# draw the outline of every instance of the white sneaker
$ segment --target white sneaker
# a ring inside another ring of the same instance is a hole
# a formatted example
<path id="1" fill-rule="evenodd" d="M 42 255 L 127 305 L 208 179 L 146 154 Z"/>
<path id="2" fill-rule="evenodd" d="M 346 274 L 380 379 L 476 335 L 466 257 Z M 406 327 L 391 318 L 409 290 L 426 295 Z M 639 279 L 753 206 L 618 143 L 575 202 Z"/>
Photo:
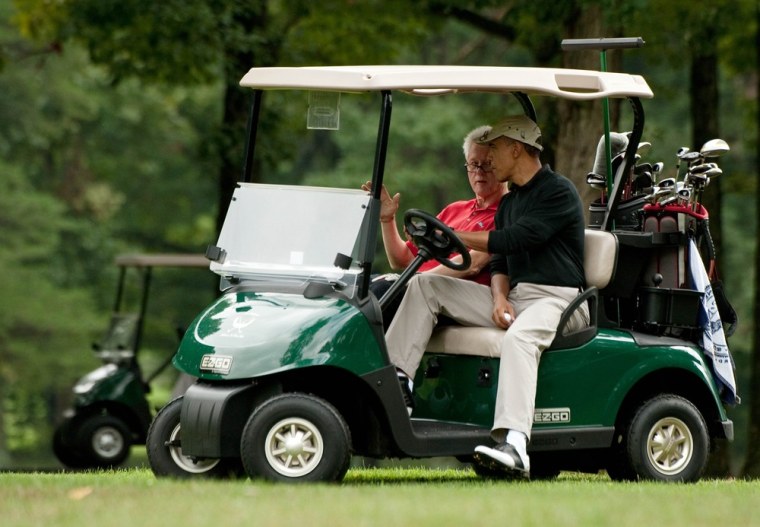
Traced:
<path id="1" fill-rule="evenodd" d="M 504 442 L 494 447 L 490 447 L 482 445 L 476 447 L 473 457 L 479 464 L 496 469 L 496 468 L 512 472 L 516 472 L 525 477 L 529 477 L 530 471 L 530 464 L 529 455 L 522 456 L 513 445 Z"/>

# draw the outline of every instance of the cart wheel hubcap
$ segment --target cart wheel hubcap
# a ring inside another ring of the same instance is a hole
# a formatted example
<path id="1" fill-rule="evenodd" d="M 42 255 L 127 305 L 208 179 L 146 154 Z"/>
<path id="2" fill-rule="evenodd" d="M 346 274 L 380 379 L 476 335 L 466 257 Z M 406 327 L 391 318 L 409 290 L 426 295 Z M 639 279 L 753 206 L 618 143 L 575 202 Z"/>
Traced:
<path id="1" fill-rule="evenodd" d="M 669 417 L 657 421 L 650 431 L 647 443 L 647 455 L 650 462 L 655 469 L 665 475 L 672 475 L 680 473 L 690 463 L 694 449 L 694 440 L 689 427 L 681 420 L 673 417 Z"/>
<path id="2" fill-rule="evenodd" d="M 282 420 L 272 427 L 266 437 L 265 454 L 269 465 L 280 474 L 290 477 L 300 477 L 312 472 L 319 464 L 324 454 L 324 444 L 323 439 L 317 427 L 311 421 L 293 417 Z"/>
<path id="3" fill-rule="evenodd" d="M 92 444 L 94 452 L 99 456 L 107 459 L 117 457 L 125 447 L 125 440 L 121 433 L 116 428 L 109 426 L 104 426 L 95 431 L 92 437 Z"/>
<path id="4" fill-rule="evenodd" d="M 198 459 L 183 455 L 181 447 L 176 445 L 181 445 L 180 436 L 180 431 L 181 427 L 178 423 L 171 433 L 169 443 L 169 452 L 171 457 L 178 467 L 182 468 L 186 472 L 198 474 L 204 473 L 214 468 L 220 461 L 219 459 Z"/>

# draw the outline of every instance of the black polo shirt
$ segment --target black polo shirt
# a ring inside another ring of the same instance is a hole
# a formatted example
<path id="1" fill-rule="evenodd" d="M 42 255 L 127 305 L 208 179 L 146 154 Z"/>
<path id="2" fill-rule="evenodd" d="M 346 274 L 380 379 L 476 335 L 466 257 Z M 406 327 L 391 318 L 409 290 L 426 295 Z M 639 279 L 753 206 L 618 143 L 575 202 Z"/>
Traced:
<path id="1" fill-rule="evenodd" d="M 492 274 L 507 274 L 510 279 L 510 288 L 522 282 L 569 287 L 585 287 L 585 276 L 583 266 L 585 224 L 582 203 L 575 187 L 568 179 L 552 171 L 548 165 L 544 165 L 529 182 L 522 186 L 511 185 L 510 192 L 502 198 L 495 216 L 495 230 L 489 233 L 488 250 L 492 254 L 490 266 Z"/>

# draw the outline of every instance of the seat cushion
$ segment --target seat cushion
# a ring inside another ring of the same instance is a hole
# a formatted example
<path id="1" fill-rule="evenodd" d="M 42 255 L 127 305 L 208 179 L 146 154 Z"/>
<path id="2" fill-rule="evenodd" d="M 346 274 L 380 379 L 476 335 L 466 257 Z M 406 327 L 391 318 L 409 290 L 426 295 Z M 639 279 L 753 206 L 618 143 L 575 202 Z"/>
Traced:
<path id="1" fill-rule="evenodd" d="M 490 357 L 500 357 L 500 344 L 506 330 L 495 327 L 475 327 L 453 326 L 446 326 L 435 329 L 427 347 L 427 352 L 433 353 Z"/>
<path id="2" fill-rule="evenodd" d="M 495 358 L 500 357 L 500 346 L 505 330 L 495 327 L 468 327 L 453 325 L 439 327 L 435 329 L 426 349 L 430 353 L 478 356 Z M 617 240 L 613 233 L 592 229 L 585 229 L 585 243 L 584 266 L 588 286 L 593 286 L 602 289 L 609 284 L 615 272 L 617 253 Z"/>

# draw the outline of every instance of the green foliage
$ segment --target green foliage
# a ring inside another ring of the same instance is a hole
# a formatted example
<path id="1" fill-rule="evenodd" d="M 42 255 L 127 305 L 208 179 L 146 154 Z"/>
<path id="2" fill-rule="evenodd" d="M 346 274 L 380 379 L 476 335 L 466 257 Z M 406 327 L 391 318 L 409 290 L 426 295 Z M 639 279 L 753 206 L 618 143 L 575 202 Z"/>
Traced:
<path id="1" fill-rule="evenodd" d="M 420 36 L 425 23 L 420 10 L 402 0 L 366 0 L 362 1 L 330 0 L 321 2 L 262 0 L 240 0 L 225 2 L 205 0 L 166 0 L 146 3 L 140 0 L 66 0 L 51 6 L 47 0 L 14 0 L 19 10 L 17 21 L 24 34 L 38 40 L 63 42 L 74 40 L 84 43 L 94 63 L 107 65 L 115 80 L 131 77 L 171 84 L 206 82 L 213 80 L 229 65 L 240 66 L 237 57 L 248 57 L 251 65 L 275 64 L 281 58 L 285 64 L 308 64 L 317 61 L 338 64 L 353 62 L 361 56 L 371 63 L 390 63 L 410 41 Z M 230 74 L 238 78 L 242 72 L 236 68 Z"/>
<path id="2" fill-rule="evenodd" d="M 48 417 L 43 394 L 50 395 L 76 378 L 90 356 L 82 345 L 95 325 L 96 319 L 87 293 L 82 290 L 70 290 L 60 287 L 53 279 L 55 269 L 51 262 L 57 248 L 60 226 L 66 223 L 63 214 L 64 207 L 52 197 L 36 193 L 17 168 L 0 162 L 0 171 L 3 175 L 4 190 L 0 195 L 0 224 L 4 242 L 0 247 L 0 290 L 4 293 L 0 306 L 0 438 L 5 438 L 7 445 L 0 444 L 0 458 L 6 446 L 17 451 L 38 448 L 46 429 L 44 425 Z"/>
<path id="3" fill-rule="evenodd" d="M 218 72 L 221 35 L 214 23 L 213 13 L 207 2 L 202 0 L 169 0 L 148 3 L 137 0 L 73 0 L 52 3 L 45 0 L 15 0 L 20 12 L 19 25 L 25 34 L 37 39 L 64 42 L 73 37 L 83 40 L 94 63 L 108 64 L 115 79 L 136 76 L 157 81 L 184 82 L 208 81 Z M 204 42 L 199 46 L 188 45 L 193 42 Z M 177 42 L 184 42 L 185 46 L 177 46 Z"/>
<path id="4" fill-rule="evenodd" d="M 3 406 L 0 410 L 0 416 L 4 417 L 4 426 L 7 439 L 6 443 L 8 450 L 16 452 L 27 452 L 36 450 L 39 444 L 47 441 L 47 429 L 38 425 L 47 419 L 48 409 L 45 404 L 45 399 L 40 398 L 37 391 L 15 389 L 2 401 Z"/>
<path id="5" fill-rule="evenodd" d="M 158 90 L 129 79 L 115 86 L 101 68 L 94 67 L 81 49 L 71 45 L 61 54 L 40 53 L 7 25 L 0 25 L 0 42 L 5 56 L 12 59 L 0 73 L 0 118 L 4 124 L 0 131 L 0 228 L 4 234 L 0 250 L 0 354 L 0 456 L 4 459 L 6 446 L 17 451 L 49 448 L 49 426 L 57 416 L 74 381 L 97 364 L 89 347 L 105 328 L 115 289 L 114 255 L 125 250 L 200 251 L 214 238 L 213 201 L 208 199 L 215 186 L 212 174 L 216 164 L 202 148 L 210 124 L 219 113 L 218 84 L 196 89 Z M 186 323 L 214 293 L 214 283 L 207 271 L 198 279 L 177 278 L 165 285 L 170 294 L 154 296 L 151 305 L 163 323 L 151 328 L 145 344 L 163 357 L 177 347 L 175 325 Z"/>
<path id="6" fill-rule="evenodd" d="M 755 2 L 751 0 L 700 0 L 675 2 L 671 0 L 638 0 L 638 8 L 631 15 L 627 30 L 643 36 L 647 45 L 640 51 L 652 62 L 664 60 L 672 66 L 678 67 L 688 63 L 691 55 L 702 54 L 712 40 L 719 42 L 720 55 L 722 64 L 754 68 Z M 661 30 L 655 26 L 655 19 L 668 22 L 668 28 Z"/>
<path id="7" fill-rule="evenodd" d="M 0 247 L 0 266 L 5 272 L 0 273 L 0 288 L 3 292 L 4 301 L 0 305 L 0 349 L 6 357 L 0 368 L 0 378 L 7 380 L 22 380 L 25 387 L 38 389 L 50 381 L 40 378 L 37 372 L 47 366 L 50 360 L 66 362 L 66 357 L 59 357 L 55 350 L 76 348 L 73 344 L 81 335 L 82 330 L 90 330 L 93 318 L 88 312 L 87 296 L 84 291 L 69 291 L 59 288 L 53 279 L 55 272 L 51 265 L 51 258 L 56 252 L 61 227 L 65 222 L 62 205 L 51 197 L 35 193 L 16 168 L 1 165 L 6 190 L 0 194 L 0 225 L 4 234 L 4 242 Z M 68 324 L 70 315 L 81 310 L 81 318 L 73 325 Z"/>
<path id="8" fill-rule="evenodd" d="M 399 55 L 425 36 L 426 21 L 420 8 L 405 0 L 368 0 L 360 1 L 338 0 L 328 0 L 319 2 L 288 2 L 288 9 L 302 14 L 289 30 L 282 49 L 282 65 L 303 65 L 326 64 L 337 65 L 361 63 L 366 64 L 383 64 L 394 63 Z"/>

